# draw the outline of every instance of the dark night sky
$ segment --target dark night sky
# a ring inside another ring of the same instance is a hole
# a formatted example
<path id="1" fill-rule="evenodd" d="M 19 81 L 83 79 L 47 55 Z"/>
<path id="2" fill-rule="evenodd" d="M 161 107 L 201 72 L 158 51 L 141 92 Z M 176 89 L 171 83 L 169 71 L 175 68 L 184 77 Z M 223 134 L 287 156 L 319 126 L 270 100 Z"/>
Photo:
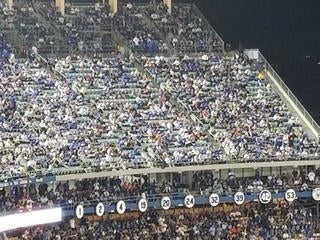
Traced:
<path id="1" fill-rule="evenodd" d="M 223 39 L 234 47 L 238 47 L 240 41 L 245 48 L 259 48 L 293 92 L 307 109 L 320 124 L 320 13 L 320 0 L 197 0 L 196 3 Z"/>

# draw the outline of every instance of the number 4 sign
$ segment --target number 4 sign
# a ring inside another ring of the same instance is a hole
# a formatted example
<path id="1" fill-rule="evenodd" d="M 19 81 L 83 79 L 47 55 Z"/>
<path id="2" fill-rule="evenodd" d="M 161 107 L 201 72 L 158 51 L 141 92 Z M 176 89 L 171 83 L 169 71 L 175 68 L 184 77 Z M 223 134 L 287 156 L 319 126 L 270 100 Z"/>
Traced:
<path id="1" fill-rule="evenodd" d="M 116 209 L 119 214 L 123 214 L 126 210 L 126 205 L 124 201 L 123 200 L 119 200 L 121 201 L 118 201 L 116 205 Z"/>

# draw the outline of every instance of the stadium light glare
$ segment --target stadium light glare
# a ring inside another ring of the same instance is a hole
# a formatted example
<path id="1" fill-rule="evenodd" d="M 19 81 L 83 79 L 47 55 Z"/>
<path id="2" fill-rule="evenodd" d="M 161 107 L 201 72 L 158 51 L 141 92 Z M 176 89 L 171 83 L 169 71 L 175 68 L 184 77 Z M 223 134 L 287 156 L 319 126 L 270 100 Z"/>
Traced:
<path id="1" fill-rule="evenodd" d="M 52 208 L 54 209 L 49 209 L 33 211 L 22 213 L 9 215 L 0 217 L 0 232 L 2 232 L 19 228 L 29 227 L 31 226 L 47 224 L 51 223 L 60 222 L 62 219 L 62 209 L 60 208 Z"/>

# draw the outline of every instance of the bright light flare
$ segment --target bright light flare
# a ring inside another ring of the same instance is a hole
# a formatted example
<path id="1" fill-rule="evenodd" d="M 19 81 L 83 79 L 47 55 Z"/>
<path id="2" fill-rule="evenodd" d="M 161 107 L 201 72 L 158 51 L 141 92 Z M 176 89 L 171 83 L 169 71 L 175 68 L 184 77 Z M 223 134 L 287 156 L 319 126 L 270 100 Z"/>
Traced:
<path id="1" fill-rule="evenodd" d="M 9 215 L 0 217 L 0 232 L 2 232 L 19 228 L 22 228 L 32 226 L 52 223 L 59 222 L 62 220 L 62 209 L 60 208 L 52 208 L 54 209 L 49 209 L 32 211 L 23 213 Z"/>

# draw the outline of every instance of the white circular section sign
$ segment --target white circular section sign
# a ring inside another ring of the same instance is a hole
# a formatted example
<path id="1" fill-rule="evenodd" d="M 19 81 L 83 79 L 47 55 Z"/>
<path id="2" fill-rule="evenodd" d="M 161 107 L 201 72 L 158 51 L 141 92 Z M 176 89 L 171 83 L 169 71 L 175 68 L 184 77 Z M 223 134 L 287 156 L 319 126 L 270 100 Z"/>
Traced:
<path id="1" fill-rule="evenodd" d="M 320 188 L 315 188 L 314 190 L 313 188 L 312 195 L 313 199 L 316 201 L 320 201 Z"/>
<path id="2" fill-rule="evenodd" d="M 171 205 L 171 199 L 168 197 L 163 197 L 161 200 L 161 207 L 165 210 L 166 210 L 170 209 Z"/>
<path id="3" fill-rule="evenodd" d="M 195 204 L 195 199 L 193 195 L 187 195 L 184 199 L 184 205 L 188 208 L 192 208 Z"/>
<path id="4" fill-rule="evenodd" d="M 138 208 L 140 212 L 145 212 L 147 210 L 148 204 L 146 199 L 143 198 L 139 200 L 138 204 Z"/>
<path id="5" fill-rule="evenodd" d="M 211 206 L 215 207 L 219 204 L 220 198 L 219 200 L 219 195 L 215 193 L 214 193 L 212 194 L 211 194 L 209 198 L 209 202 Z"/>
<path id="6" fill-rule="evenodd" d="M 104 204 L 100 202 L 100 204 L 99 202 L 96 206 L 96 215 L 100 217 L 104 215 L 105 211 L 105 207 Z"/>
<path id="7" fill-rule="evenodd" d="M 75 214 L 78 219 L 81 219 L 84 215 L 84 209 L 83 205 L 78 205 L 75 210 Z"/>
<path id="8" fill-rule="evenodd" d="M 126 204 L 123 200 L 119 200 L 121 201 L 118 201 L 116 205 L 116 209 L 119 214 L 123 214 L 126 210 Z"/>
<path id="9" fill-rule="evenodd" d="M 243 192 L 237 192 L 234 196 L 234 200 L 237 205 L 241 205 L 243 204 L 245 200 L 245 196 Z"/>
<path id="10" fill-rule="evenodd" d="M 289 202 L 293 202 L 296 198 L 296 194 L 295 190 L 292 189 L 288 189 L 285 193 L 285 199 Z"/>
<path id="11" fill-rule="evenodd" d="M 262 204 L 266 204 L 270 203 L 271 199 L 272 199 L 272 195 L 270 191 L 268 190 L 262 190 L 259 194 L 259 200 Z"/>

